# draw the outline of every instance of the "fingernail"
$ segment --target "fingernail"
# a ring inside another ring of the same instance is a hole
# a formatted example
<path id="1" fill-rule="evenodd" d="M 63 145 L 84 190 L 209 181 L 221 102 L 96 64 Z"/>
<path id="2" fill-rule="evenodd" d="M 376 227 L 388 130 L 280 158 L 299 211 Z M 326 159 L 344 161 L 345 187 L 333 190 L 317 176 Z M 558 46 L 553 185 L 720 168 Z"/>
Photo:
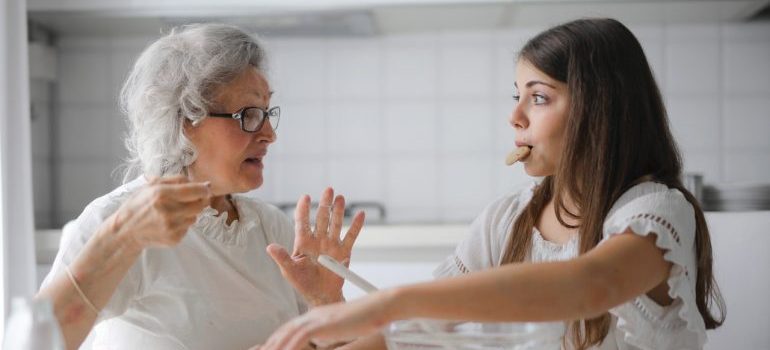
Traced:
<path id="1" fill-rule="evenodd" d="M 206 187 L 208 194 L 209 197 L 211 197 L 212 193 L 210 180 L 203 183 Z"/>

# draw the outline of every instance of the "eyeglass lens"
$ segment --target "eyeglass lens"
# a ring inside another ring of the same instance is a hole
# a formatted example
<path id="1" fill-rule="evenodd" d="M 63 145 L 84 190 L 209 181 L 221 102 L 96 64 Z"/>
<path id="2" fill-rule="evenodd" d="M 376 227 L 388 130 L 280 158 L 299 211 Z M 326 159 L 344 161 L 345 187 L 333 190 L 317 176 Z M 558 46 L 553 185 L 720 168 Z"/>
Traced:
<path id="1" fill-rule="evenodd" d="M 278 125 L 278 121 L 279 113 L 277 109 L 272 109 L 266 112 L 258 108 L 247 108 L 242 112 L 242 116 L 243 130 L 251 132 L 257 131 L 260 127 L 261 128 L 264 121 L 269 112 L 269 121 L 272 129 L 275 130 Z"/>

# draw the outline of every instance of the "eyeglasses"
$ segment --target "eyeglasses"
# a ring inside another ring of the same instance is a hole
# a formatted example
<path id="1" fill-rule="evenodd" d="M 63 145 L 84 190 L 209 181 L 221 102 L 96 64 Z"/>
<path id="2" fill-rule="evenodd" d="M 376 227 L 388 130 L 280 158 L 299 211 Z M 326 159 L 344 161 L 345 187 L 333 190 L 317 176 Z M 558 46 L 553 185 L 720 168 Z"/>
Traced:
<path id="1" fill-rule="evenodd" d="M 209 113 L 208 116 L 215 117 L 230 118 L 238 120 L 240 123 L 241 129 L 245 132 L 253 133 L 261 130 L 266 120 L 268 120 L 273 131 L 277 130 L 280 117 L 280 107 L 275 106 L 266 110 L 258 107 L 245 107 L 234 113 Z"/>

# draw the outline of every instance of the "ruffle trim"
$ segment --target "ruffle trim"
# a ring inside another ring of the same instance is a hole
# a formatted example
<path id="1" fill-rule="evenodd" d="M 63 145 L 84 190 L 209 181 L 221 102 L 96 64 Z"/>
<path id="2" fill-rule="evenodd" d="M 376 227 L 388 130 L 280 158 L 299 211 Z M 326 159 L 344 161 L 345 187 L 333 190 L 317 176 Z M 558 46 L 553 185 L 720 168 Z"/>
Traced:
<path id="1" fill-rule="evenodd" d="M 532 262 L 541 262 L 562 261 L 571 259 L 578 255 L 578 245 L 579 239 L 577 235 L 572 235 L 568 241 L 562 244 L 546 240 L 536 228 L 533 228 L 533 235 L 532 248 L 530 252 Z"/>
<path id="2" fill-rule="evenodd" d="M 244 246 L 246 244 L 245 239 L 246 234 L 257 224 L 253 221 L 248 221 L 242 224 L 238 219 L 232 221 L 229 225 L 227 224 L 228 214 L 227 212 L 220 213 L 211 207 L 206 207 L 198 216 L 194 229 L 206 237 L 226 245 Z M 251 214 L 243 211 L 241 206 L 234 200 L 234 203 L 239 211 L 241 218 Z"/>
<path id="3" fill-rule="evenodd" d="M 635 215 L 605 228 L 613 235 L 623 233 L 629 228 L 636 234 L 647 237 L 651 232 L 656 234 L 656 245 L 665 250 L 664 259 L 674 264 L 667 282 L 669 289 L 668 294 L 675 302 L 671 305 L 662 308 L 651 300 L 645 301 L 645 295 L 640 296 L 631 301 L 609 311 L 618 318 L 617 327 L 623 334 L 625 342 L 641 349 L 655 350 L 692 348 L 694 335 L 698 348 L 702 348 L 706 341 L 705 324 L 698 312 L 691 280 L 692 277 L 687 269 L 686 257 L 673 253 L 683 248 L 673 227 L 660 217 L 652 214 Z M 672 319 L 665 314 L 667 308 L 672 311 L 677 311 L 678 318 Z M 652 312 L 651 307 L 659 307 L 658 312 Z M 656 316 L 656 314 L 664 313 L 663 317 Z M 689 334 L 681 332 L 686 330 Z"/>
<path id="4" fill-rule="evenodd" d="M 433 276 L 436 278 L 444 278 L 458 276 L 469 273 L 469 271 L 456 254 L 453 254 L 439 264 L 433 272 Z"/>

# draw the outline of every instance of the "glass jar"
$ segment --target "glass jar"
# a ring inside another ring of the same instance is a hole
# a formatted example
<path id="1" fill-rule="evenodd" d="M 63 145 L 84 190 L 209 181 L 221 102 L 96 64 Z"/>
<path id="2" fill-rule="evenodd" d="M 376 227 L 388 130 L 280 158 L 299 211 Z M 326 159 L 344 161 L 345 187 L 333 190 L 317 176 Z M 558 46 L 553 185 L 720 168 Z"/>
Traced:
<path id="1" fill-rule="evenodd" d="M 50 300 L 43 298 L 29 298 L 15 297 L 12 302 L 11 314 L 6 325 L 5 335 L 2 350 L 62 350 L 65 348 L 63 339 L 58 322 L 54 316 L 52 304 Z"/>
<path id="2" fill-rule="evenodd" d="M 509 323 L 452 322 L 436 320 L 407 320 L 393 323 L 383 331 L 388 349 L 393 350 L 423 350 L 427 349 L 444 350 L 525 350 L 535 349 L 542 350 L 561 349 L 566 326 L 561 322 Z"/>

